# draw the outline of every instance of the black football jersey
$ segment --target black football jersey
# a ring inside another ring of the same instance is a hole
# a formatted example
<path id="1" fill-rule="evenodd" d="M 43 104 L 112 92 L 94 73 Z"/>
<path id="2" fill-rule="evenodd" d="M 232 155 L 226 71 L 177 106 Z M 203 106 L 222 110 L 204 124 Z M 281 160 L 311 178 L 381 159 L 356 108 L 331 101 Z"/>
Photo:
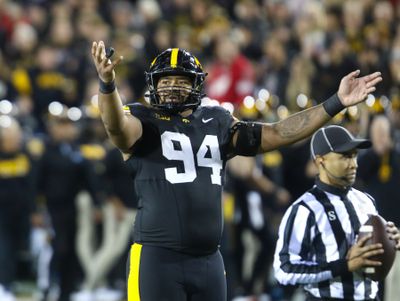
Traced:
<path id="1" fill-rule="evenodd" d="M 221 196 L 224 174 L 225 163 L 230 155 L 229 148 L 231 138 L 230 129 L 233 119 L 230 113 L 221 107 L 200 107 L 191 115 L 185 118 L 179 115 L 170 115 L 158 110 L 135 104 L 129 106 L 131 114 L 140 119 L 143 127 L 143 133 L 141 139 L 135 143 L 132 149 L 132 156 L 127 162 L 134 171 L 135 187 L 138 199 L 138 212 L 135 223 L 134 236 L 136 242 L 149 245 L 165 247 L 182 252 L 193 254 L 208 254 L 214 252 L 218 247 L 222 231 L 222 219 Z"/>

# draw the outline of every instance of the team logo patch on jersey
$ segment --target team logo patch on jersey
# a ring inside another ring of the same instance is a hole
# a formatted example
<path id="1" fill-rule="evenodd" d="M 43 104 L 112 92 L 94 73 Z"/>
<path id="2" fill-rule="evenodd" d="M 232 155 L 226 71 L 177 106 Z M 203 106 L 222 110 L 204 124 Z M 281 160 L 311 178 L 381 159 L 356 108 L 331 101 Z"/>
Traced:
<path id="1" fill-rule="evenodd" d="M 170 121 L 171 119 L 171 117 L 159 114 L 160 113 L 156 113 L 154 114 L 155 118 L 156 118 L 160 120 Z"/>
<path id="2" fill-rule="evenodd" d="M 184 118 L 183 117 L 182 122 L 186 123 L 190 123 L 190 121 L 188 119 Z"/>

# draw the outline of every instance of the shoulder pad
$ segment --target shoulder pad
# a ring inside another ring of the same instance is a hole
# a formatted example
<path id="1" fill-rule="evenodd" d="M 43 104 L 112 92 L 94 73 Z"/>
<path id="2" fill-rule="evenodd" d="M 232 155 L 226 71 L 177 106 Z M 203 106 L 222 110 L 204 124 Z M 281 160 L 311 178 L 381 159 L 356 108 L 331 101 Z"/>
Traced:
<path id="1" fill-rule="evenodd" d="M 199 108 L 203 108 L 204 110 L 218 113 L 231 114 L 229 111 L 224 108 L 220 106 L 203 106 Z"/>
<path id="2" fill-rule="evenodd" d="M 229 111 L 222 107 L 218 106 L 201 106 L 203 107 L 199 107 L 197 111 L 199 111 L 199 115 L 207 114 L 208 117 L 212 117 L 224 121 L 227 119 L 233 121 L 233 117 Z"/>
<path id="3" fill-rule="evenodd" d="M 136 103 L 138 102 L 134 103 L 131 103 L 124 106 L 124 111 L 129 114 L 129 113 L 140 119 L 140 117 L 148 116 L 152 109 L 140 103 Z"/>

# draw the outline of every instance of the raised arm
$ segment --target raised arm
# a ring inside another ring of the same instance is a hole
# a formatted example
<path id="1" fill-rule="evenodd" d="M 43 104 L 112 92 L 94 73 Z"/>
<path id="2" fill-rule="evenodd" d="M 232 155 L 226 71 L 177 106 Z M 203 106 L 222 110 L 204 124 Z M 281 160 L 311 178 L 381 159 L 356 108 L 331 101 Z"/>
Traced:
<path id="1" fill-rule="evenodd" d="M 338 92 L 324 103 L 292 115 L 287 118 L 276 123 L 262 125 L 260 153 L 272 150 L 282 146 L 290 144 L 302 139 L 306 138 L 332 118 L 336 114 L 346 107 L 354 105 L 359 103 L 366 99 L 369 94 L 376 90 L 375 85 L 382 80 L 381 73 L 377 72 L 358 78 L 359 69 L 343 77 L 340 83 Z"/>
<path id="2" fill-rule="evenodd" d="M 133 116 L 124 114 L 122 101 L 116 88 L 115 87 L 115 68 L 124 58 L 121 56 L 112 61 L 111 59 L 106 57 L 105 45 L 103 41 L 98 42 L 93 42 L 91 52 L 93 61 L 96 67 L 99 77 L 100 84 L 99 95 L 99 106 L 101 117 L 108 135 L 114 144 L 124 153 L 128 154 L 130 149 L 133 145 L 142 135 L 142 126 L 140 120 Z"/>

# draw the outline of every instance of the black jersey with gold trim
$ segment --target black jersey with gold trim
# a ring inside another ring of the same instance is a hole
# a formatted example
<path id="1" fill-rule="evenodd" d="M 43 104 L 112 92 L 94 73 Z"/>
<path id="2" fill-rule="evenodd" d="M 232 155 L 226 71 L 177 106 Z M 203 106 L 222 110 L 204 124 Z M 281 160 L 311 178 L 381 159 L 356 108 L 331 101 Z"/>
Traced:
<path id="1" fill-rule="evenodd" d="M 131 114 L 140 119 L 143 127 L 143 133 L 141 139 L 135 143 L 132 149 L 132 156 L 127 162 L 135 171 L 135 187 L 139 201 L 134 233 L 135 241 L 139 243 L 163 247 L 191 254 L 206 254 L 214 252 L 218 247 L 222 231 L 221 191 L 224 180 L 224 168 L 229 155 L 230 129 L 233 119 L 230 113 L 221 107 L 199 107 L 194 113 L 187 117 L 166 114 L 159 110 L 141 105 L 129 105 Z"/>

